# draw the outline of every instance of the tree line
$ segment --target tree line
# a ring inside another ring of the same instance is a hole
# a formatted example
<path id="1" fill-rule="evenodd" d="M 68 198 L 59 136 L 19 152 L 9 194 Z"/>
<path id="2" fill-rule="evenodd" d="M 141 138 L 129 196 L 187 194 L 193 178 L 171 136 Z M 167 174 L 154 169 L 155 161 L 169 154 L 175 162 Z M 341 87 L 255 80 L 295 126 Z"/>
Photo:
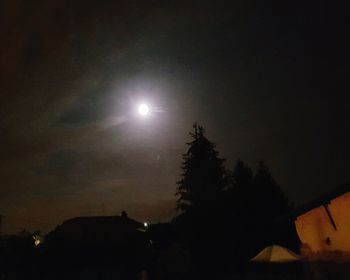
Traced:
<path id="1" fill-rule="evenodd" d="M 233 263 L 236 269 L 241 269 L 243 264 L 266 246 L 273 244 L 279 244 L 296 251 L 298 250 L 298 240 L 293 221 L 287 217 L 292 209 L 292 205 L 283 191 L 274 179 L 270 171 L 264 162 L 260 161 L 255 173 L 243 160 L 238 160 L 233 170 L 229 170 L 225 165 L 225 159 L 221 158 L 215 144 L 206 137 L 204 127 L 194 123 L 193 129 L 187 151 L 183 156 L 181 177 L 177 184 L 177 207 L 179 214 L 174 221 L 182 240 L 193 254 L 200 267 L 208 266 L 214 269 L 233 270 Z"/>

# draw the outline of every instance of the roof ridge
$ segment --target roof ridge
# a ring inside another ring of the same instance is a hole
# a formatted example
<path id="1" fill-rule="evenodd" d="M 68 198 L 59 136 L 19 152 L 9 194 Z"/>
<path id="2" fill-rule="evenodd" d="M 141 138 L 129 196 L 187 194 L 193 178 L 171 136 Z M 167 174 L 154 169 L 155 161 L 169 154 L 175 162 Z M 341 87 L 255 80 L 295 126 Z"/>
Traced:
<path id="1" fill-rule="evenodd" d="M 350 183 L 346 184 L 344 184 L 327 192 L 304 204 L 298 207 L 293 211 L 293 215 L 295 218 L 313 209 L 323 205 L 328 204 L 333 200 L 338 197 L 348 192 L 350 192 Z"/>

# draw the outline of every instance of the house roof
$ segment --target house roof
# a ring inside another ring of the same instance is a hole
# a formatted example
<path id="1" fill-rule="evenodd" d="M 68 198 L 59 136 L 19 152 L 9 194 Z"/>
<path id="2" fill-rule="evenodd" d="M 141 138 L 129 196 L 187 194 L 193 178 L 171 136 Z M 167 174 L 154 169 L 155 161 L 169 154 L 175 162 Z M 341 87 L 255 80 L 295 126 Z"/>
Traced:
<path id="1" fill-rule="evenodd" d="M 128 238 L 132 232 L 136 232 L 140 228 L 144 225 L 143 224 L 127 217 L 115 216 L 91 216 L 89 217 L 76 217 L 65 221 L 52 232 L 51 231 L 51 236 L 61 237 L 80 238 L 84 238 L 89 240 L 94 239 L 112 240 L 116 238 Z"/>
<path id="2" fill-rule="evenodd" d="M 311 210 L 320 206 L 328 204 L 334 199 L 348 192 L 350 192 L 350 184 L 344 184 L 346 185 L 341 185 L 341 186 L 328 192 L 317 198 L 301 206 L 296 208 L 293 212 L 293 217 L 296 218 L 301 215 Z"/>
<path id="3" fill-rule="evenodd" d="M 77 217 L 67 220 L 62 223 L 62 225 L 75 223 L 73 224 L 78 224 L 84 227 L 92 227 L 97 226 L 102 227 L 100 226 L 106 227 L 113 226 L 111 227 L 120 226 L 136 229 L 142 226 L 142 223 L 136 221 L 127 217 L 115 216 L 88 216 L 86 217 Z"/>

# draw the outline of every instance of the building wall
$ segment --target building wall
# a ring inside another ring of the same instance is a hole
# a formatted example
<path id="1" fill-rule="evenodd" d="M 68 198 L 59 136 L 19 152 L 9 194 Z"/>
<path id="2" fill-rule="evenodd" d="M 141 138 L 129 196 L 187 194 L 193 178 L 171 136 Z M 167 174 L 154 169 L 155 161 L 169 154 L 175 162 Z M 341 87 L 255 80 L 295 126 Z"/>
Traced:
<path id="1" fill-rule="evenodd" d="M 328 207 L 336 226 L 335 230 L 324 207 L 322 206 L 313 209 L 299 216 L 295 221 L 297 232 L 304 247 L 306 247 L 313 253 L 342 251 L 350 254 L 350 191 L 332 200 Z"/>

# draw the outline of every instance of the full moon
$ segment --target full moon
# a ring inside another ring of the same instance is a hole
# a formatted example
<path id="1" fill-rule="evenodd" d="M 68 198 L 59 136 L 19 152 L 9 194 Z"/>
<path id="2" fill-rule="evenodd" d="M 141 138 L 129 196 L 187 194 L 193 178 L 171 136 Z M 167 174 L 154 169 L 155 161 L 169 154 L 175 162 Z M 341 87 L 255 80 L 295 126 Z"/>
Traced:
<path id="1" fill-rule="evenodd" d="M 149 111 L 149 106 L 146 104 L 140 104 L 138 108 L 138 111 L 139 115 L 143 116 L 147 116 L 148 115 L 150 110 Z"/>

